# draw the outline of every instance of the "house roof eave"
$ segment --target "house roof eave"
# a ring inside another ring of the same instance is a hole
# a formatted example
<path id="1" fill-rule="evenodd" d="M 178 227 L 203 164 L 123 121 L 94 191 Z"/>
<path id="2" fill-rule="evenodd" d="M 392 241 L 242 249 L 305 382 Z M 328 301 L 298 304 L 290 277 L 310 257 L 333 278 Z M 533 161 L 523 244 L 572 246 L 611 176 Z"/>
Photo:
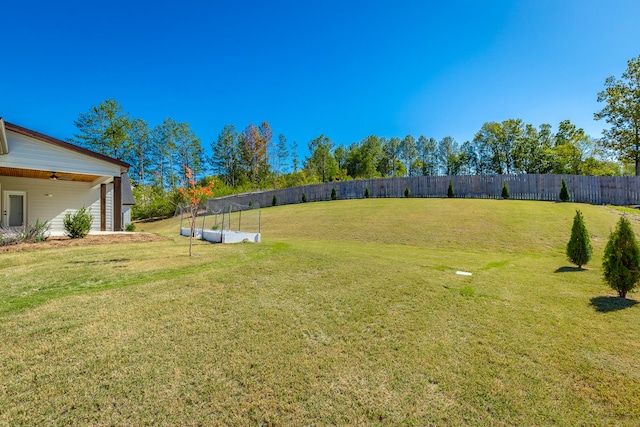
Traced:
<path id="1" fill-rule="evenodd" d="M 9 151 L 7 137 L 6 138 L 5 124 L 4 120 L 0 117 L 0 155 L 8 154 Z"/>
<path id="2" fill-rule="evenodd" d="M 4 132 L 5 129 L 26 136 L 31 137 L 44 142 L 72 151 L 100 160 L 120 166 L 122 172 L 128 171 L 131 165 L 122 161 L 78 146 L 49 136 L 5 121 L 1 127 L 0 132 Z M 6 135 L 4 135 L 5 141 L 6 143 Z"/>

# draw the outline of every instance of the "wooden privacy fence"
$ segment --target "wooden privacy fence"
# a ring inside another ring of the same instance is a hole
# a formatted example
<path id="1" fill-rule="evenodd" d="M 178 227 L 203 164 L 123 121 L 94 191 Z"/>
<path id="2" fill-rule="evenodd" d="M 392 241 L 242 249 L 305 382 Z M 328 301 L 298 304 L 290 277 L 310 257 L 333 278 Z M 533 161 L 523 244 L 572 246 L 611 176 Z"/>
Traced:
<path id="1" fill-rule="evenodd" d="M 633 205 L 640 203 L 640 177 L 604 177 L 569 175 L 549 175 L 525 174 L 519 175 L 434 176 L 426 176 L 367 179 L 309 185 L 283 189 L 246 193 L 207 200 L 207 206 L 212 209 L 219 210 L 233 204 L 265 207 L 272 206 L 274 194 L 279 205 L 301 203 L 304 193 L 307 202 L 331 200 L 332 189 L 335 188 L 337 199 L 352 199 L 363 198 L 367 188 L 371 198 L 404 198 L 405 189 L 409 187 L 411 198 L 420 198 L 433 197 L 440 198 L 447 197 L 448 186 L 451 180 L 456 198 L 483 198 L 494 199 L 501 198 L 503 183 L 507 183 L 510 199 L 529 200 L 558 201 L 562 178 L 564 178 L 570 193 L 570 201 L 594 204 Z"/>

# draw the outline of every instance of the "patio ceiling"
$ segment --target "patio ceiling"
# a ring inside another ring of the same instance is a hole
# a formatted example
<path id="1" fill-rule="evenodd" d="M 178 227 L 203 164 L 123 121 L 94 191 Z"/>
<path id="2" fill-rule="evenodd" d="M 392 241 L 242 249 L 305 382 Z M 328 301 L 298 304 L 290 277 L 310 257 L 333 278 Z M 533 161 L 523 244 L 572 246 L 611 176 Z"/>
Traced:
<path id="1" fill-rule="evenodd" d="M 44 179 L 51 179 L 54 172 L 58 180 L 63 181 L 93 182 L 100 178 L 100 175 L 79 174 L 54 171 L 39 170 L 5 167 L 0 167 L 0 176 L 5 176 L 29 178 Z"/>

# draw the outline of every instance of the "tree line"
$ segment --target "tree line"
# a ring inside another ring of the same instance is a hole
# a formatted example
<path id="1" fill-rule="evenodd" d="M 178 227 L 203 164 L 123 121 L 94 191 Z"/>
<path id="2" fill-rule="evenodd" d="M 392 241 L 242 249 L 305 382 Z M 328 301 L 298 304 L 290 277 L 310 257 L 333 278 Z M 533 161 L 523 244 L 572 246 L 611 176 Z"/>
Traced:
<path id="1" fill-rule="evenodd" d="M 297 142 L 288 143 L 285 135 L 279 134 L 276 142 L 269 123 L 251 124 L 239 132 L 233 124 L 225 125 L 215 140 L 210 142 L 210 155 L 206 154 L 201 141 L 188 124 L 168 118 L 153 128 L 143 119 L 131 117 L 115 99 L 109 99 L 81 114 L 74 123 L 79 132 L 69 141 L 132 164 L 130 172 L 138 205 L 134 211 L 135 216 L 151 216 L 175 207 L 187 168 L 201 181 L 216 180 L 216 195 L 253 189 L 286 187 L 305 184 L 363 178 L 432 175 L 548 173 L 586 175 L 615 175 L 640 173 L 640 56 L 629 61 L 627 70 L 620 79 L 609 77 L 597 99 L 607 105 L 593 117 L 612 125 L 599 140 L 592 138 L 569 120 L 560 122 L 555 131 L 550 124 L 533 125 L 518 119 L 508 119 L 501 122 L 486 122 L 470 141 L 460 143 L 450 136 L 438 140 L 427 136 L 384 137 L 372 135 L 348 145 L 335 143 L 323 134 L 308 142 L 309 158 L 299 159 Z"/>
<path id="2" fill-rule="evenodd" d="M 523 173 L 534 174 L 619 175 L 624 172 L 623 165 L 609 158 L 595 140 L 568 120 L 561 122 L 554 133 L 550 124 L 544 124 L 536 127 L 519 119 L 510 119 L 500 122 L 486 122 L 472 140 L 461 144 L 449 136 L 439 139 L 408 135 L 403 138 L 370 136 L 357 143 L 346 146 L 335 146 L 324 134 L 309 143 L 310 156 L 305 166 L 308 172 L 323 182 L 348 179 L 401 176 L 446 175 L 517 174 Z"/>

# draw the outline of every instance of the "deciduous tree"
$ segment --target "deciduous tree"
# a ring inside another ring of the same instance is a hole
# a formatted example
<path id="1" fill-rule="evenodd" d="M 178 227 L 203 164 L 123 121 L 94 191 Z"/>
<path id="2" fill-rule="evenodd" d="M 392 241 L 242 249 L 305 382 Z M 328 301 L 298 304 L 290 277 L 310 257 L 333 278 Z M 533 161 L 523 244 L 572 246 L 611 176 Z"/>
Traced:
<path id="1" fill-rule="evenodd" d="M 333 181 L 337 173 L 337 163 L 333 155 L 332 155 L 333 143 L 329 138 L 321 134 L 320 136 L 310 141 L 308 146 L 311 156 L 307 162 L 307 168 L 321 179 L 321 182 Z"/>
<path id="2" fill-rule="evenodd" d="M 251 123 L 240 135 L 240 142 L 242 150 L 242 159 L 248 170 L 250 181 L 255 185 L 257 185 L 266 178 L 270 170 L 268 162 L 268 150 L 272 142 L 273 134 L 268 123 L 264 121 L 258 128 Z"/>
<path id="3" fill-rule="evenodd" d="M 184 181 L 183 186 L 179 187 L 180 194 L 184 197 L 190 228 L 190 233 L 189 256 L 193 256 L 193 239 L 195 232 L 195 228 L 198 211 L 202 202 L 213 195 L 214 180 L 209 180 L 208 185 L 205 186 L 197 184 L 192 171 L 189 167 L 185 167 Z"/>
<path id="4" fill-rule="evenodd" d="M 615 150 L 619 155 L 620 159 L 634 162 L 636 169 L 636 176 L 640 176 L 640 56 L 627 61 L 627 69 L 622 75 L 622 79 L 616 79 L 614 75 L 606 79 L 604 90 L 598 93 L 597 102 L 605 102 L 606 106 L 594 116 L 597 121 L 603 119 L 612 126 L 603 132 L 603 137 L 600 141 L 605 147 Z"/>

